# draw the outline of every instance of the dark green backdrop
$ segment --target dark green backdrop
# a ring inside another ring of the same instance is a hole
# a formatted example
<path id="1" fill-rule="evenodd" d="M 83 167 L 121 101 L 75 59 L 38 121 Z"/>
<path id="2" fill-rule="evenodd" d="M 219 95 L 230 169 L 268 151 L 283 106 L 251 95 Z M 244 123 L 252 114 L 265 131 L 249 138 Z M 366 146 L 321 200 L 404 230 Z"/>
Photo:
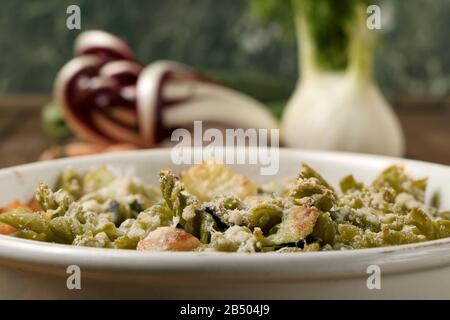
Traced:
<path id="1" fill-rule="evenodd" d="M 251 93 L 262 100 L 269 101 L 282 100 L 287 97 L 295 82 L 297 72 L 295 42 L 283 37 L 276 25 L 262 25 L 249 16 L 246 0 L 108 0 L 42 0 L 38 1 L 0 0 L 0 93 L 37 92 L 50 92 L 56 71 L 71 57 L 73 40 L 79 32 L 68 30 L 65 25 L 66 9 L 69 4 L 78 4 L 82 11 L 82 29 L 105 29 L 126 38 L 142 62 L 148 63 L 156 59 L 175 59 L 194 66 L 224 81 Z M 377 77 L 385 93 L 400 92 L 427 92 L 437 95 L 446 94 L 450 87 L 450 38 L 448 34 L 450 27 L 450 0 L 387 0 L 382 3 L 383 29 L 381 33 L 382 43 L 377 50 Z"/>

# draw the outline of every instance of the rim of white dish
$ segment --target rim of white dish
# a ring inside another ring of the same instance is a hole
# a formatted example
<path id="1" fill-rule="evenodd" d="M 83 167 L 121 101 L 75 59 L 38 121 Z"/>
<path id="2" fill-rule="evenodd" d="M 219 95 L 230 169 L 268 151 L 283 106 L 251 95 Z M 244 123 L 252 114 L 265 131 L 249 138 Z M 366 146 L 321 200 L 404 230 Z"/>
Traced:
<path id="1" fill-rule="evenodd" d="M 232 276 L 235 280 L 241 277 L 252 278 L 291 279 L 336 278 L 360 276 L 367 276 L 367 267 L 374 264 L 380 266 L 384 273 L 409 272 L 420 269 L 440 268 L 450 264 L 450 238 L 429 241 L 405 245 L 338 251 L 325 251 L 305 253 L 252 253 L 180 252 L 144 252 L 132 250 L 93 248 L 41 242 L 0 235 L 0 262 L 7 262 L 40 266 L 63 267 L 74 264 L 86 269 L 96 271 L 146 273 L 170 275 L 181 275 L 201 277 L 223 277 Z M 118 160 L 131 157 L 164 154 L 170 152 L 169 148 L 116 153 L 52 160 L 0 169 L 0 176 L 11 171 L 22 171 L 43 168 L 51 164 L 63 165 L 76 162 L 78 164 L 95 160 L 112 159 Z M 280 153 L 300 153 L 312 156 L 317 155 L 323 158 L 346 158 L 350 157 L 360 160 L 400 162 L 406 164 L 439 168 L 449 170 L 448 166 L 420 161 L 399 158 L 342 152 L 337 152 L 288 149 L 280 148 Z"/>

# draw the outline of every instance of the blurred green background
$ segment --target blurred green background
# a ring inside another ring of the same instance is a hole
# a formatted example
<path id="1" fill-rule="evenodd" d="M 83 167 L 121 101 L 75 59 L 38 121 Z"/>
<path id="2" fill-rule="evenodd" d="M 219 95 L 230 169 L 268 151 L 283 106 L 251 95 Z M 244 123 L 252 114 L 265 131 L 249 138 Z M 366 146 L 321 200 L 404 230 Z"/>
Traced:
<path id="1" fill-rule="evenodd" d="M 36 1 L 0 0 L 0 94 L 15 93 L 50 93 L 55 73 L 72 55 L 72 44 L 79 31 L 66 29 L 66 7 L 72 3 L 81 6 L 82 30 L 103 29 L 124 37 L 135 51 L 140 61 L 146 64 L 158 59 L 173 59 L 194 66 L 211 76 L 267 102 L 282 101 L 289 96 L 296 82 L 297 70 L 296 46 L 294 40 L 284 36 L 278 26 L 256 21 L 247 10 L 248 4 L 246 0 L 136 0 L 132 1 L 118 0 L 44 0 Z M 381 2 L 383 30 L 379 31 L 381 40 L 377 50 L 376 76 L 382 89 L 386 94 L 415 92 L 441 96 L 448 94 L 450 87 L 450 42 L 447 37 L 450 26 L 450 0 L 386 0 Z"/>

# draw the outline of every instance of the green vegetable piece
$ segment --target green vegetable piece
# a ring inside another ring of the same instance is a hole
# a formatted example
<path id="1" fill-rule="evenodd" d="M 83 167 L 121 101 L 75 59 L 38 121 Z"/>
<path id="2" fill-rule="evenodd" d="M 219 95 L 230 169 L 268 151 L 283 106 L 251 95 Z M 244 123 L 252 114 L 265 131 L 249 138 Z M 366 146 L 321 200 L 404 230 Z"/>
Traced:
<path id="1" fill-rule="evenodd" d="M 293 36 L 294 30 L 294 19 L 298 25 L 300 20 L 306 24 L 306 36 L 311 39 L 313 50 L 314 64 L 322 70 L 344 70 L 349 64 L 351 44 L 353 39 L 351 32 L 358 27 L 358 4 L 363 4 L 361 10 L 367 8 L 369 3 L 374 4 L 366 0 L 340 0 L 338 7 L 335 0 L 252 0 L 250 9 L 254 15 L 263 21 L 274 21 L 278 23 L 287 35 Z"/>
<path id="2" fill-rule="evenodd" d="M 284 32 L 288 35 L 293 36 L 294 32 L 294 18 L 293 9 L 290 1 L 270 0 L 252 0 L 250 3 L 250 8 L 252 13 L 259 19 L 266 22 L 273 20 L 279 23 Z"/>

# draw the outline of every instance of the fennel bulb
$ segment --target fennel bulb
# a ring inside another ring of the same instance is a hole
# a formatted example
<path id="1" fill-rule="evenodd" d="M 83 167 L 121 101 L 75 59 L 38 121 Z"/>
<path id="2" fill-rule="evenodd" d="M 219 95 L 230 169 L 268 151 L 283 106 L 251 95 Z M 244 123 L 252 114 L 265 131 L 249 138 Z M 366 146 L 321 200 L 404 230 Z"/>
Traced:
<path id="1" fill-rule="evenodd" d="M 321 30 L 313 30 L 321 22 L 311 18 L 309 10 L 314 5 L 306 0 L 308 7 L 297 5 L 295 18 L 297 35 L 301 50 L 299 62 L 301 70 L 301 78 L 283 113 L 281 126 L 283 142 L 290 147 L 337 150 L 399 156 L 403 155 L 405 150 L 403 133 L 397 118 L 380 91 L 373 77 L 372 71 L 373 55 L 373 39 L 365 24 L 365 7 L 361 3 L 354 5 L 354 13 L 349 16 L 350 24 L 346 20 L 342 30 L 348 34 L 337 47 L 339 52 L 338 58 L 342 57 L 342 52 L 346 54 L 347 60 L 340 59 L 336 64 L 332 64 L 333 47 L 330 51 L 325 40 L 319 38 Z"/>
<path id="2" fill-rule="evenodd" d="M 282 119 L 282 126 L 283 140 L 287 146 L 318 149 L 338 150 L 400 156 L 404 153 L 404 144 L 402 131 L 396 117 L 375 83 L 371 81 L 361 84 L 355 82 L 351 75 L 344 73 L 342 74 L 318 74 L 311 78 L 300 82 L 288 103 Z"/>

